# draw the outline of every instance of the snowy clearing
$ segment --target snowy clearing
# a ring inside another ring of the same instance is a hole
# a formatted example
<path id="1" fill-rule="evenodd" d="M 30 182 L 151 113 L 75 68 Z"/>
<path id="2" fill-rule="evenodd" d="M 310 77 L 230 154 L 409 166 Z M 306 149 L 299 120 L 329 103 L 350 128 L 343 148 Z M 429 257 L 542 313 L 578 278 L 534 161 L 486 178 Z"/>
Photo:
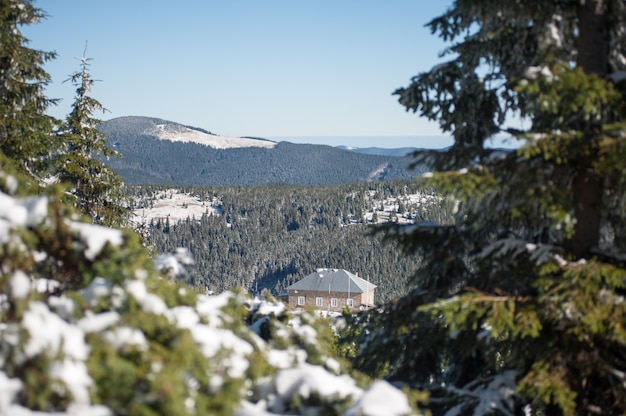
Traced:
<path id="1" fill-rule="evenodd" d="M 150 205 L 139 208 L 133 210 L 132 222 L 136 224 L 149 224 L 153 221 L 159 220 L 164 221 L 168 217 L 171 224 L 190 218 L 200 219 L 205 213 L 211 215 L 219 213 L 218 201 L 206 201 L 195 195 L 181 192 L 177 189 L 168 189 L 158 193 L 152 200 Z M 140 205 L 147 205 L 145 202 Z"/>

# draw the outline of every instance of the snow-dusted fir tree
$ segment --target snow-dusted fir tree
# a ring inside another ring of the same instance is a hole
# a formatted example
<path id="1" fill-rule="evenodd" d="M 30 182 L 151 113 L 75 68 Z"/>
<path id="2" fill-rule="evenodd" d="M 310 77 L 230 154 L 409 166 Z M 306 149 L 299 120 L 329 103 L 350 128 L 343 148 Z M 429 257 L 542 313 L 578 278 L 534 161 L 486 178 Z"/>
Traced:
<path id="1" fill-rule="evenodd" d="M 18 30 L 19 26 L 36 23 L 44 17 L 44 13 L 33 6 L 30 1 L 12 0 L 1 0 L 0 6 L 0 151 L 18 163 L 23 171 L 27 171 L 32 175 L 45 174 L 44 170 L 50 154 L 53 150 L 52 132 L 54 127 L 54 119 L 45 115 L 46 109 L 56 101 L 45 97 L 44 90 L 50 79 L 42 65 L 55 57 L 55 53 L 36 50 L 27 47 L 28 41 Z"/>
<path id="2" fill-rule="evenodd" d="M 624 35 L 626 13 L 623 0 L 503 1 L 456 0 L 444 14 L 428 23 L 432 31 L 451 43 L 446 62 L 413 78 L 409 86 L 396 91 L 403 106 L 439 123 L 443 131 L 451 133 L 456 141 L 447 153 L 430 155 L 438 170 L 427 180 L 461 202 L 456 221 L 448 224 L 391 228 L 387 234 L 402 241 L 407 254 L 421 253 L 425 264 L 415 275 L 418 289 L 368 316 L 357 361 L 362 368 L 431 392 L 429 407 L 437 414 L 623 414 L 626 410 L 626 243 L 626 121 Z M 495 134 L 510 134 L 521 142 L 518 152 L 488 150 L 485 144 Z"/>
<path id="3" fill-rule="evenodd" d="M 89 74 L 89 65 L 93 58 L 87 58 L 84 53 L 80 60 L 80 70 L 72 74 L 69 80 L 76 88 L 76 94 L 71 111 L 66 120 L 66 128 L 60 136 L 64 147 L 58 157 L 57 164 L 58 176 L 61 181 L 69 184 L 71 193 L 75 198 L 75 203 L 83 213 L 89 216 L 97 223 L 105 225 L 123 225 L 126 221 L 127 211 L 123 205 L 124 197 L 121 191 L 122 183 L 121 177 L 100 159 L 114 156 L 119 157 L 118 153 L 108 147 L 105 140 L 106 135 L 98 130 L 98 125 L 102 122 L 93 116 L 96 111 L 106 111 L 99 101 L 88 95 L 96 81 Z"/>

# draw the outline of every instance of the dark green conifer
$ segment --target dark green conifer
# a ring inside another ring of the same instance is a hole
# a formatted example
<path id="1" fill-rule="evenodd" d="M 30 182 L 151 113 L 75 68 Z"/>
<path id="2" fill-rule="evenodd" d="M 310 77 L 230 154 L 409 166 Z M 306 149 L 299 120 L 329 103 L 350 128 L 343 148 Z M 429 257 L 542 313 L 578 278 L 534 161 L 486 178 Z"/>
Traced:
<path id="1" fill-rule="evenodd" d="M 121 177 L 100 159 L 113 156 L 120 157 L 118 153 L 108 147 L 105 140 L 106 135 L 97 129 L 101 121 L 92 116 L 97 111 L 106 111 L 99 101 L 88 95 L 96 81 L 91 76 L 89 72 L 89 65 L 93 58 L 87 58 L 84 54 L 80 60 L 80 70 L 72 74 L 68 80 L 76 87 L 76 96 L 71 111 L 66 120 L 66 129 L 61 135 L 65 147 L 58 157 L 57 164 L 59 180 L 71 186 L 70 192 L 75 198 L 75 203 L 82 212 L 92 218 L 94 222 L 105 225 L 125 225 L 128 216 L 127 210 L 124 206 L 124 197 L 121 189 L 123 185 Z"/>
<path id="2" fill-rule="evenodd" d="M 403 106 L 439 123 L 443 131 L 453 134 L 455 143 L 447 153 L 431 155 L 439 171 L 428 181 L 460 202 L 456 221 L 444 224 L 389 228 L 387 236 L 401 240 L 407 254 L 422 253 L 425 262 L 415 275 L 417 290 L 368 316 L 357 360 L 360 368 L 431 392 L 430 408 L 436 414 L 450 411 L 454 414 L 622 414 L 626 412 L 626 322 L 624 250 L 626 162 L 624 23 L 626 12 L 622 0 L 512 2 L 457 0 L 444 14 L 428 23 L 432 31 L 453 44 L 445 54 L 449 60 L 413 78 L 411 85 L 396 91 Z M 486 144 L 493 135 L 508 133 L 520 141 L 522 147 L 512 153 L 488 149 Z M 523 128 L 510 123 L 511 118 L 524 119 Z"/>
<path id="3" fill-rule="evenodd" d="M 19 30 L 20 26 L 38 23 L 45 15 L 41 10 L 34 7 L 31 1 L 19 0 L 0 0 L 0 150 L 19 165 L 21 171 L 37 176 L 46 175 L 47 164 L 54 149 L 53 132 L 55 120 L 45 114 L 50 105 L 56 104 L 56 100 L 48 99 L 44 94 L 44 90 L 50 81 L 50 75 L 42 68 L 46 62 L 56 57 L 55 53 L 36 50 L 28 47 L 28 41 Z"/>

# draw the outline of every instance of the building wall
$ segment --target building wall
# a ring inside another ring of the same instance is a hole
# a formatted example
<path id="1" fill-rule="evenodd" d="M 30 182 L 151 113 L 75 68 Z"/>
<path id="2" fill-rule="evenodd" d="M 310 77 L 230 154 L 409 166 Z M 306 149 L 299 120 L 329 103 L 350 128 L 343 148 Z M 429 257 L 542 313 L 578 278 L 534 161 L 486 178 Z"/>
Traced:
<path id="1" fill-rule="evenodd" d="M 289 290 L 288 302 L 290 309 L 295 309 L 307 307 L 322 310 L 329 310 L 335 312 L 342 312 L 347 305 L 348 296 L 348 292 L 330 292 L 330 300 L 336 299 L 336 306 L 329 305 L 329 291 L 323 291 L 319 292 L 299 290 Z M 373 306 L 373 300 L 374 290 L 366 293 L 349 293 L 353 303 L 352 310 L 355 312 L 360 310 L 361 305 L 365 304 L 365 301 L 371 299 L 370 306 Z M 298 297 L 304 297 L 304 304 L 298 304 Z M 316 298 L 321 298 L 321 305 L 316 303 Z"/>
<path id="2" fill-rule="evenodd" d="M 375 290 L 373 288 L 371 291 L 363 293 L 362 296 L 361 301 L 362 299 L 362 304 L 372 307 L 375 305 L 374 300 L 374 294 Z"/>

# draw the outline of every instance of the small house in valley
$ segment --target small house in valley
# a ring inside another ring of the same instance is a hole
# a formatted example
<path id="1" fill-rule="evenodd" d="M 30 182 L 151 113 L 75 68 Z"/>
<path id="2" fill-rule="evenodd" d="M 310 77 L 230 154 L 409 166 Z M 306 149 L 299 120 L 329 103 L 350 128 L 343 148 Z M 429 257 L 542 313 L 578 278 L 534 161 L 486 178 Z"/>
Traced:
<path id="1" fill-rule="evenodd" d="M 307 306 L 333 312 L 341 312 L 347 305 L 353 312 L 374 307 L 374 294 L 376 286 L 352 273 L 342 269 L 318 269 L 317 271 L 308 275 L 297 282 L 286 288 L 288 292 L 288 302 L 291 309 L 303 308 Z"/>

